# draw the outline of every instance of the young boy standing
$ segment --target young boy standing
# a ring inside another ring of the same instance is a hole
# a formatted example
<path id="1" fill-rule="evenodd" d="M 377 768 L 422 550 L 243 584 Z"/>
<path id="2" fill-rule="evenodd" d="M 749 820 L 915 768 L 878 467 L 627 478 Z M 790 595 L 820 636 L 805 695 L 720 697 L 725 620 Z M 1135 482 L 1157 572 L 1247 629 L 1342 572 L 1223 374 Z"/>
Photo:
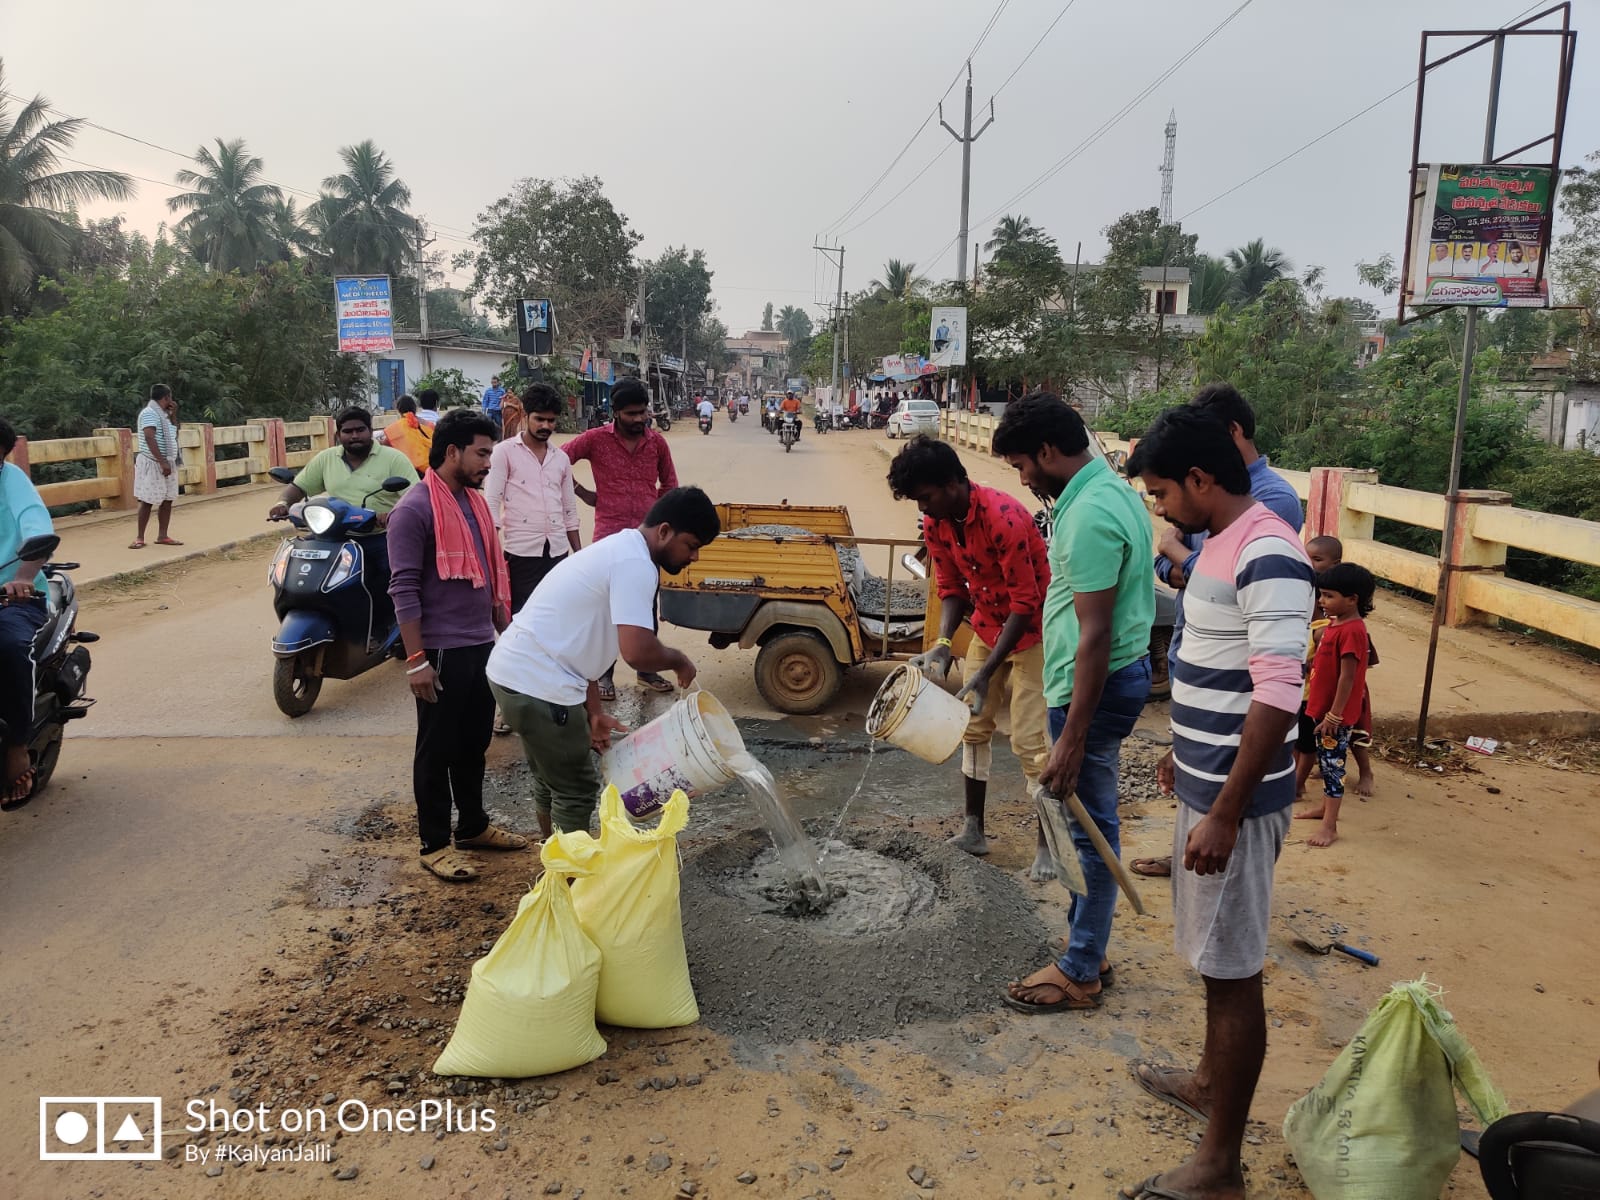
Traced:
<path id="1" fill-rule="evenodd" d="M 1359 565 L 1339 563 L 1317 578 L 1319 604 L 1330 623 L 1323 631 L 1315 653 L 1306 701 L 1306 715 L 1315 725 L 1317 752 L 1326 797 L 1321 807 L 1298 815 L 1302 819 L 1320 819 L 1323 825 L 1307 841 L 1312 846 L 1327 847 L 1337 840 L 1337 819 L 1343 795 L 1350 736 L 1361 715 L 1365 693 L 1365 678 L 1370 644 L 1363 618 L 1372 611 L 1375 580 L 1369 571 Z"/>
<path id="2" fill-rule="evenodd" d="M 1360 797 L 1369 798 L 1374 794 L 1373 771 L 1370 753 L 1373 722 L 1369 686 L 1363 690 L 1362 710 L 1350 737 L 1350 755 L 1354 758 L 1359 774 L 1355 789 Z M 1309 773 L 1316 760 L 1315 731 L 1302 706 L 1300 731 L 1296 743 L 1297 781 L 1296 800 L 1303 799 Z M 1325 535 L 1313 538 L 1305 544 L 1314 571 L 1318 576 L 1342 562 L 1343 543 L 1336 537 Z M 1328 623 L 1326 618 L 1312 621 L 1312 643 L 1308 650 L 1306 667 L 1309 674 L 1317 642 Z M 1371 642 L 1369 629 L 1369 648 L 1367 666 L 1369 670 L 1379 664 L 1378 652 Z"/>

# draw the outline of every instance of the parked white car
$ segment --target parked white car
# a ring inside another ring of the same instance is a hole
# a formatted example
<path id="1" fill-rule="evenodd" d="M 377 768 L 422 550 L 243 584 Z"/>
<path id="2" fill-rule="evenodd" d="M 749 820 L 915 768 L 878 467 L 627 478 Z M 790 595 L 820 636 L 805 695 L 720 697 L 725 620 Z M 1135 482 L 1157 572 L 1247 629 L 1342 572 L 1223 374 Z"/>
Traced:
<path id="1" fill-rule="evenodd" d="M 902 400 L 888 419 L 886 433 L 889 438 L 914 436 L 918 434 L 937 436 L 939 430 L 940 408 L 933 400 Z"/>

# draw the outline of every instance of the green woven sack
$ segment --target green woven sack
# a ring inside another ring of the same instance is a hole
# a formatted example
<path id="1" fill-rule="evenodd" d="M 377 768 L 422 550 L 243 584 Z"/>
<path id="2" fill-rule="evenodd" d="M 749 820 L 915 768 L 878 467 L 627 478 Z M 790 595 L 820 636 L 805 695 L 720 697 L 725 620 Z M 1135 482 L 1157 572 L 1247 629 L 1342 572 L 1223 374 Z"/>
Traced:
<path id="1" fill-rule="evenodd" d="M 1289 1108 L 1283 1131 L 1306 1184 L 1317 1200 L 1437 1200 L 1459 1156 L 1456 1091 L 1460 1091 L 1485 1127 L 1508 1111 L 1478 1058 L 1437 998 L 1439 991 L 1424 979 L 1392 987 L 1312 1091 Z"/>

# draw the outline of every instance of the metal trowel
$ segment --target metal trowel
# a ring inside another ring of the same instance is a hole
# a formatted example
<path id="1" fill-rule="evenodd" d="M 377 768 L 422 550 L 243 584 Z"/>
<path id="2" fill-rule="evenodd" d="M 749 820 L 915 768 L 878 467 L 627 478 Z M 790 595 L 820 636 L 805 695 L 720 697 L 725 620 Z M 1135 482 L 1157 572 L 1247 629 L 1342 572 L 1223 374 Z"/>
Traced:
<path id="1" fill-rule="evenodd" d="M 1336 950 L 1370 966 L 1381 964 L 1378 955 L 1334 939 L 1332 935 L 1320 930 L 1314 931 L 1294 919 L 1286 919 L 1285 923 L 1293 936 L 1293 944 L 1312 953 L 1325 956 Z"/>
<path id="2" fill-rule="evenodd" d="M 1135 912 L 1144 916 L 1146 910 L 1131 877 L 1074 794 L 1059 799 L 1041 786 L 1034 789 L 1035 803 L 1048 848 L 1056 867 L 1057 877 L 1068 890 L 1079 895 L 1087 895 L 1087 888 L 1072 837 L 1071 825 L 1075 823 L 1083 828 L 1092 844 L 1127 896 Z"/>

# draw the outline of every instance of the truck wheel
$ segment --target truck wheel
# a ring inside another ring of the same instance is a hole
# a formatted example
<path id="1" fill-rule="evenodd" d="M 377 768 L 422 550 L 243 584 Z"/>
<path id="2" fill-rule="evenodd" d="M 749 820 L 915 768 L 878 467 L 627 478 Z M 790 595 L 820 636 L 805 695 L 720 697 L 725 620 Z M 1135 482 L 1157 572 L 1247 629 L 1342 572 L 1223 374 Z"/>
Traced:
<path id="1" fill-rule="evenodd" d="M 776 709 L 794 715 L 809 715 L 821 711 L 836 697 L 843 683 L 843 671 L 826 640 L 817 633 L 806 631 L 793 631 L 779 635 L 762 646 L 755 665 L 756 684 L 763 698 Z"/>
<path id="2" fill-rule="evenodd" d="M 274 700 L 281 711 L 292 719 L 302 716 L 311 710 L 320 691 L 322 677 L 312 675 L 307 671 L 304 654 L 291 658 L 277 658 L 274 663 L 273 682 Z"/>

